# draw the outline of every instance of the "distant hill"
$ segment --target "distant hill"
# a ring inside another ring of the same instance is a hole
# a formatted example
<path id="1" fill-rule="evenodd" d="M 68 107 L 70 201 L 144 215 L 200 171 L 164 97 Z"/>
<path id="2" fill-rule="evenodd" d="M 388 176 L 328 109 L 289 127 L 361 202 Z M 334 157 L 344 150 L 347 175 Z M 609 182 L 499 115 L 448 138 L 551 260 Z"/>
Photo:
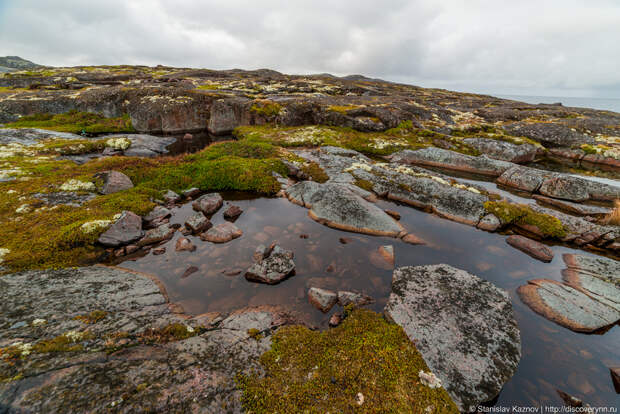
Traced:
<path id="1" fill-rule="evenodd" d="M 42 66 L 17 56 L 6 56 L 4 57 L 0 57 L 0 72 L 9 72 L 37 68 Z"/>

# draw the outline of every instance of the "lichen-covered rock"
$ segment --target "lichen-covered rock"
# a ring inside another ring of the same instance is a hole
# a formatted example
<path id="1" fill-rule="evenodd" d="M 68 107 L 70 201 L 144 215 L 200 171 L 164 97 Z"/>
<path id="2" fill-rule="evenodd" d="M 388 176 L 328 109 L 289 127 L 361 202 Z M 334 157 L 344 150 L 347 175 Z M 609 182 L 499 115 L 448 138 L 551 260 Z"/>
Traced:
<path id="1" fill-rule="evenodd" d="M 149 225 L 154 227 L 162 224 L 163 220 L 169 218 L 172 214 L 171 210 L 162 206 L 155 206 L 153 210 L 146 215 L 143 219 Z"/>
<path id="2" fill-rule="evenodd" d="M 243 212 L 243 210 L 239 207 L 235 205 L 230 205 L 223 214 L 223 215 L 225 219 L 233 221 L 237 219 Z"/>
<path id="3" fill-rule="evenodd" d="M 430 368 L 441 380 L 443 385 L 462 411 L 474 411 L 479 403 L 491 400 L 499 393 L 504 383 L 514 374 L 521 356 L 520 335 L 508 293 L 465 271 L 441 264 L 437 265 L 398 268 L 393 272 L 392 291 L 385 309 L 387 316 L 402 327 L 421 353 Z"/>
<path id="4" fill-rule="evenodd" d="M 516 144 L 509 142 L 495 139 L 481 138 L 469 138 L 462 140 L 468 145 L 491 158 L 519 164 L 533 161 L 537 154 L 538 148 L 531 144 Z"/>
<path id="5" fill-rule="evenodd" d="M 315 287 L 313 287 L 308 290 L 308 298 L 310 303 L 318 309 L 325 313 L 329 311 L 336 304 L 338 300 L 338 296 L 336 292 L 331 291 Z"/>
<path id="6" fill-rule="evenodd" d="M 594 139 L 587 135 L 580 133 L 573 129 L 567 126 L 555 123 L 537 122 L 532 123 L 524 122 L 516 122 L 503 127 L 513 135 L 518 136 L 524 136 L 535 140 L 547 146 L 556 147 L 569 147 L 589 143 L 594 143 Z"/>
<path id="7" fill-rule="evenodd" d="M 219 193 L 209 193 L 202 196 L 195 200 L 192 204 L 192 208 L 197 211 L 202 211 L 206 215 L 211 215 L 215 213 L 223 204 L 223 199 Z"/>
<path id="8" fill-rule="evenodd" d="M 202 232 L 210 228 L 212 224 L 208 218 L 201 212 L 197 211 L 188 217 L 184 224 L 192 233 L 197 234 Z"/>
<path id="9" fill-rule="evenodd" d="M 362 306 L 373 303 L 374 299 L 367 295 L 361 293 L 348 291 L 338 291 L 337 296 L 338 294 L 338 304 L 344 307 L 350 305 L 358 306 Z"/>
<path id="10" fill-rule="evenodd" d="M 515 248 L 524 252 L 532 257 L 544 262 L 551 262 L 554 256 L 553 252 L 550 248 L 545 245 L 541 243 L 523 236 L 519 235 L 512 235 L 505 239 L 507 243 Z"/>
<path id="11" fill-rule="evenodd" d="M 118 219 L 103 233 L 98 237 L 98 242 L 109 247 L 116 247 L 134 242 L 143 236 L 142 225 L 142 221 L 141 217 L 129 211 L 123 211 Z"/>
<path id="12" fill-rule="evenodd" d="M 601 218 L 611 213 L 611 209 L 596 205 L 591 205 L 571 202 L 569 201 L 556 199 L 536 194 L 535 193 L 532 197 L 537 201 L 543 204 L 552 206 L 568 213 L 583 216 L 588 216 Z"/>
<path id="13" fill-rule="evenodd" d="M 233 224 L 229 222 L 225 222 L 212 227 L 207 231 L 201 234 L 200 237 L 203 241 L 208 241 L 214 243 L 225 243 L 242 236 L 243 232 L 237 227 Z"/>
<path id="14" fill-rule="evenodd" d="M 76 207 L 78 207 L 84 203 L 91 200 L 96 197 L 96 194 L 90 193 L 82 194 L 71 191 L 60 191 L 62 192 L 42 193 L 35 193 L 31 197 L 42 201 L 46 203 L 45 204 L 53 206 L 58 205 L 66 205 Z"/>
<path id="15" fill-rule="evenodd" d="M 256 262 L 246 271 L 245 278 L 250 281 L 259 282 L 269 284 L 277 284 L 289 276 L 294 275 L 295 265 L 293 258 L 293 252 L 283 249 L 279 246 L 275 245 L 262 260 Z M 259 258 L 255 255 L 254 259 L 257 260 Z"/>
<path id="16" fill-rule="evenodd" d="M 612 259 L 574 254 L 564 254 L 563 259 L 567 267 L 562 273 L 564 282 L 568 285 L 609 306 L 620 312 L 620 262 Z"/>
<path id="17" fill-rule="evenodd" d="M 133 184 L 130 178 L 124 174 L 120 172 L 116 171 L 105 171 L 96 175 L 96 179 L 97 178 L 102 180 L 102 184 L 98 189 L 100 193 L 106 195 L 133 188 Z"/>
<path id="18" fill-rule="evenodd" d="M 167 224 L 163 224 L 155 228 L 147 231 L 144 236 L 138 243 L 139 246 L 143 246 L 153 244 L 167 240 L 171 239 L 175 233 L 176 229 Z"/>

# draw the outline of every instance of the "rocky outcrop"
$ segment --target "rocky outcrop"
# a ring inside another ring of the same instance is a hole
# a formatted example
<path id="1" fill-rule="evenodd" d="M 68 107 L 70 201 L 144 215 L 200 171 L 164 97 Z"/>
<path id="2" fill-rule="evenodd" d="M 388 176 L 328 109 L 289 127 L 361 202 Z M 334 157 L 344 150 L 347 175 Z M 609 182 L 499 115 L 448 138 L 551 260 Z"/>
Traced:
<path id="1" fill-rule="evenodd" d="M 516 136 L 524 136 L 535 140 L 547 146 L 554 147 L 568 147 L 594 143 L 594 139 L 587 135 L 578 132 L 574 129 L 564 125 L 554 123 L 538 122 L 531 123 L 525 122 L 518 122 L 507 125 L 504 125 L 504 129 Z"/>
<path id="2" fill-rule="evenodd" d="M 489 157 L 495 159 L 520 164 L 531 162 L 534 160 L 538 152 L 538 148 L 531 144 L 516 144 L 509 142 L 495 139 L 481 138 L 468 138 L 463 140 L 466 144 Z"/>
<path id="3" fill-rule="evenodd" d="M 246 125 L 250 124 L 250 109 L 252 105 L 252 100 L 245 98 L 231 98 L 218 100 L 214 102 L 210 109 L 210 115 L 208 123 L 208 131 L 215 135 L 222 135 L 229 134 L 237 127 L 241 125 Z"/>
<path id="4" fill-rule="evenodd" d="M 123 211 L 118 219 L 104 232 L 98 237 L 98 242 L 108 247 L 116 247 L 130 243 L 138 240 L 142 237 L 144 233 L 142 230 L 142 218 L 130 211 Z"/>
<path id="5" fill-rule="evenodd" d="M 310 181 L 304 181 L 289 187 L 286 191 L 289 200 L 310 209 L 309 216 L 318 222 L 337 229 L 369 234 L 396 237 L 403 231 L 402 226 L 378 207 L 370 203 L 344 186 L 337 184 L 321 184 Z"/>
<path id="6" fill-rule="evenodd" d="M 554 256 L 553 252 L 550 248 L 545 245 L 541 243 L 523 236 L 517 235 L 513 235 L 506 238 L 506 242 L 513 247 L 524 252 L 534 258 L 544 262 L 551 262 Z"/>
<path id="7" fill-rule="evenodd" d="M 397 268 L 393 274 L 392 291 L 385 309 L 386 315 L 402 327 L 408 336 L 416 345 L 432 372 L 440 378 L 444 387 L 462 411 L 474 411 L 479 403 L 491 400 L 499 393 L 503 385 L 514 374 L 521 356 L 520 335 L 508 293 L 465 271 L 442 264 L 438 265 Z"/>
<path id="8" fill-rule="evenodd" d="M 227 315 L 212 313 L 194 317 L 175 312 L 156 283 L 144 275 L 113 268 L 98 266 L 86 268 L 24 272 L 2 276 L 0 283 L 0 348 L 15 350 L 16 358 L 0 358 L 0 405 L 4 412 L 61 412 L 84 413 L 116 411 L 123 412 L 180 412 L 191 411 L 215 413 L 241 412 L 240 391 L 235 379 L 238 373 L 246 373 L 259 368 L 258 357 L 270 348 L 272 333 L 281 325 L 292 321 L 289 315 L 274 307 L 244 309 Z M 260 332 L 260 336 L 251 337 L 249 332 Z"/>
<path id="9" fill-rule="evenodd" d="M 283 249 L 278 244 L 264 250 L 258 255 L 255 253 L 254 257 L 255 263 L 245 272 L 245 278 L 250 281 L 271 284 L 276 284 L 288 277 L 294 274 L 295 268 L 295 264 L 293 260 L 293 252 Z"/>

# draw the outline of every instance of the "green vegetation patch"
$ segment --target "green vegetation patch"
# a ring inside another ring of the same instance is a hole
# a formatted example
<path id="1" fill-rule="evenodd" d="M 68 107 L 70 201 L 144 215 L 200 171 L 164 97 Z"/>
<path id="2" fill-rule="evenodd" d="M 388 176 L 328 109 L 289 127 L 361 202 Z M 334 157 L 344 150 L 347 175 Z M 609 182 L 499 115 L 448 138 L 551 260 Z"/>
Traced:
<path id="1" fill-rule="evenodd" d="M 534 226 L 538 228 L 544 236 L 556 238 L 561 238 L 566 236 L 567 232 L 560 220 L 550 215 L 534 211 L 528 205 L 522 204 L 515 204 L 503 201 L 489 201 L 484 203 L 484 208 L 489 212 L 497 216 L 503 224 L 521 224 Z"/>
<path id="2" fill-rule="evenodd" d="M 73 110 L 62 114 L 36 114 L 24 116 L 17 121 L 5 124 L 5 127 L 18 128 L 38 128 L 51 130 L 61 132 L 97 134 L 106 133 L 135 132 L 128 115 L 114 118 L 107 118 L 98 114 L 86 112 L 80 112 Z"/>
<path id="3" fill-rule="evenodd" d="M 328 174 L 315 162 L 304 162 L 301 167 L 302 172 L 306 173 L 313 181 L 320 183 L 324 183 L 329 180 Z"/>
<path id="4" fill-rule="evenodd" d="M 99 140 L 91 139 L 78 139 L 74 140 L 68 139 L 53 139 L 45 142 L 39 152 L 44 154 L 61 155 L 78 155 L 96 152 L 100 152 L 104 150 L 106 146 L 106 139 Z"/>
<path id="5" fill-rule="evenodd" d="M 144 343 L 164 343 L 186 339 L 198 335 L 204 331 L 203 327 L 194 328 L 180 323 L 173 323 L 157 329 L 151 328 L 147 329 L 138 335 L 139 342 Z"/>
<path id="6" fill-rule="evenodd" d="M 430 371 L 421 356 L 399 325 L 389 323 L 381 316 L 371 311 L 359 309 L 351 312 L 340 326 L 319 333 L 302 326 L 282 327 L 273 337 L 272 348 L 260 358 L 266 375 L 240 375 L 238 380 L 243 389 L 242 403 L 249 413 L 321 413 L 330 412 L 391 413 L 458 413 L 458 409 L 443 388 L 431 389 L 420 382 L 419 371 Z"/>
<path id="7" fill-rule="evenodd" d="M 72 319 L 80 321 L 86 324 L 93 324 L 98 322 L 101 320 L 105 319 L 105 318 L 108 314 L 108 312 L 100 310 L 96 310 L 84 315 L 78 315 Z"/>
<path id="8" fill-rule="evenodd" d="M 328 107 L 329 111 L 341 113 L 346 115 L 349 111 L 361 108 L 363 107 L 359 105 L 341 105 L 343 106 L 336 105 L 332 105 Z"/>
<path id="9" fill-rule="evenodd" d="M 254 114 L 260 115 L 266 118 L 273 118 L 279 114 L 282 108 L 280 104 L 273 102 L 269 100 L 257 100 L 251 107 L 251 112 L 256 113 Z"/>

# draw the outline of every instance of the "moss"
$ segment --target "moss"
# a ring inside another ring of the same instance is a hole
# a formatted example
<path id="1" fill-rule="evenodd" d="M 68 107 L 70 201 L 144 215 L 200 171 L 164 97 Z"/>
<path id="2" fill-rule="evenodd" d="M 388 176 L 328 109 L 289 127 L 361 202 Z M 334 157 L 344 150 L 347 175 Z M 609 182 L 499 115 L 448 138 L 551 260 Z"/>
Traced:
<path id="1" fill-rule="evenodd" d="M 373 191 L 373 185 L 371 181 L 360 179 L 358 179 L 353 183 L 357 186 L 367 191 Z"/>
<path id="2" fill-rule="evenodd" d="M 312 180 L 319 183 L 323 183 L 329 180 L 329 177 L 325 171 L 315 162 L 305 162 L 301 167 L 302 172 L 306 173 Z"/>
<path id="3" fill-rule="evenodd" d="M 220 88 L 221 87 L 217 84 L 202 84 L 204 85 L 200 85 L 195 89 L 202 90 L 216 90 Z"/>
<path id="4" fill-rule="evenodd" d="M 246 411 L 255 413 L 332 412 L 391 413 L 459 413 L 445 389 L 432 389 L 422 384 L 418 377 L 419 370 L 430 371 L 422 358 L 400 326 L 389 323 L 376 313 L 362 309 L 352 311 L 340 326 L 323 332 L 312 331 L 302 326 L 292 326 L 281 328 L 273 337 L 272 348 L 261 357 L 261 363 L 265 371 L 264 377 L 254 374 L 247 376 L 239 375 L 238 380 L 243 390 L 242 402 Z M 364 396 L 363 404 L 358 404 L 358 392 Z"/>
<path id="5" fill-rule="evenodd" d="M 598 153 L 597 149 L 593 146 L 588 144 L 584 144 L 579 147 L 587 154 L 592 155 L 598 154 Z"/>
<path id="6" fill-rule="evenodd" d="M 260 115 L 266 118 L 272 118 L 278 115 L 282 108 L 280 104 L 267 100 L 259 100 L 251 106 L 251 112 L 256 113 L 254 114 Z"/>
<path id="7" fill-rule="evenodd" d="M 337 112 L 346 115 L 349 111 L 357 109 L 362 107 L 359 105 L 346 105 L 340 106 L 336 105 L 332 105 L 328 107 L 328 111 Z"/>
<path id="8" fill-rule="evenodd" d="M 21 117 L 18 121 L 5 124 L 5 127 L 20 128 L 41 128 L 61 132 L 97 134 L 104 133 L 129 132 L 135 132 L 128 115 L 114 118 L 107 118 L 98 114 L 72 110 L 62 114 L 35 114 Z"/>
<path id="9" fill-rule="evenodd" d="M 257 341 L 258 341 L 263 338 L 263 335 L 260 330 L 259 330 L 255 328 L 252 328 L 248 330 L 247 333 L 250 337 L 251 338 Z"/>
<path id="10" fill-rule="evenodd" d="M 96 310 L 84 315 L 78 315 L 72 319 L 80 321 L 86 324 L 93 324 L 99 322 L 99 321 L 104 319 L 108 314 L 108 312 L 100 310 Z"/>
<path id="11" fill-rule="evenodd" d="M 94 336 L 87 331 L 73 334 L 64 334 L 48 340 L 41 341 L 33 345 L 33 352 L 40 353 L 70 352 L 75 352 L 83 350 L 83 346 L 77 342 L 84 340 L 90 339 Z"/>
<path id="12" fill-rule="evenodd" d="M 91 140 L 87 139 L 79 140 L 73 140 L 55 139 L 46 141 L 43 148 L 38 151 L 43 154 L 66 155 L 79 155 L 103 151 L 106 146 L 106 140 Z"/>
<path id="13" fill-rule="evenodd" d="M 534 226 L 538 228 L 544 236 L 556 238 L 561 238 L 566 236 L 566 230 L 560 220 L 550 215 L 534 211 L 528 205 L 522 204 L 515 204 L 503 201 L 489 201 L 484 203 L 485 210 L 497 216 L 503 224 L 520 224 Z"/>
<path id="14" fill-rule="evenodd" d="M 152 328 L 147 329 L 138 335 L 138 338 L 141 343 L 164 343 L 186 339 L 197 335 L 204 331 L 204 327 L 193 328 L 180 323 L 173 323 L 164 327 L 156 329 Z"/>

